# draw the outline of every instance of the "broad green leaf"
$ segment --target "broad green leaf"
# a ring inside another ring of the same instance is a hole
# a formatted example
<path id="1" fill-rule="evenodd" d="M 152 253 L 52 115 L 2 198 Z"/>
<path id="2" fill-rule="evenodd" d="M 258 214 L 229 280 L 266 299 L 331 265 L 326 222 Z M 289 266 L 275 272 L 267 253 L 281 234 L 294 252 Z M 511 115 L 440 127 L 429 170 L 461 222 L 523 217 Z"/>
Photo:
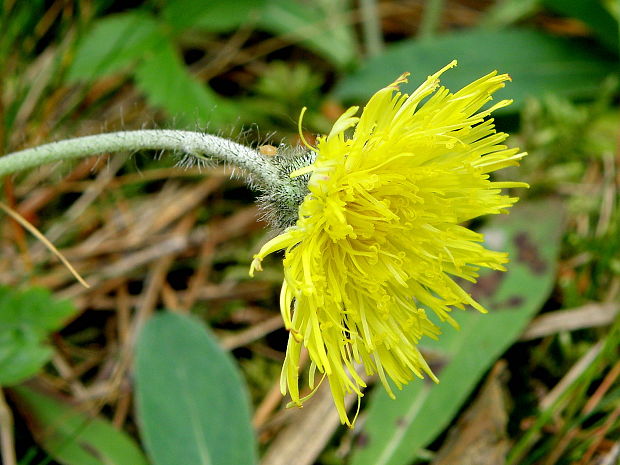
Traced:
<path id="1" fill-rule="evenodd" d="M 63 323 L 75 313 L 75 309 L 69 301 L 58 301 L 53 299 L 48 291 L 43 289 L 33 288 L 23 291 L 18 291 L 6 286 L 0 286 L 0 385 L 6 386 L 18 383 L 36 374 L 49 359 L 52 351 L 44 342 L 50 333 L 62 327 Z"/>
<path id="2" fill-rule="evenodd" d="M 162 12 L 164 18 L 168 24 L 178 31 L 182 31 L 188 28 L 195 28 L 215 32 L 225 32 L 233 30 L 257 18 L 264 4 L 264 0 L 168 0 Z"/>
<path id="3" fill-rule="evenodd" d="M 101 77 L 124 69 L 134 64 L 150 51 L 158 48 L 168 40 L 162 33 L 159 25 L 155 19 L 146 13 L 131 12 L 108 16 L 95 22 L 93 26 L 81 39 L 78 44 L 74 59 L 68 71 L 68 79 L 73 80 L 80 80 L 91 81 Z"/>
<path id="4" fill-rule="evenodd" d="M 305 2 L 297 0 L 266 0 L 265 6 L 258 22 L 260 28 L 277 35 L 288 36 L 300 41 L 303 46 L 325 58 L 335 65 L 341 68 L 354 63 L 357 52 L 354 32 L 349 17 L 351 13 L 348 0 Z"/>
<path id="5" fill-rule="evenodd" d="M 155 465 L 211 465 L 224 464 L 247 465 L 256 463 L 256 447 L 250 420 L 248 396 L 243 382 L 231 357 L 220 348 L 214 336 L 198 321 L 192 318 L 171 313 L 161 313 L 150 319 L 141 332 L 137 344 L 135 374 L 137 410 L 141 434 L 147 450 Z"/>
<path id="6" fill-rule="evenodd" d="M 5 386 L 10 386 L 21 382 L 33 376 L 45 365 L 52 355 L 52 350 L 48 347 L 28 329 L 8 331 L 3 329 L 0 335 L 0 385 Z"/>
<path id="7" fill-rule="evenodd" d="M 455 91 L 478 78 L 494 70 L 511 75 L 513 81 L 495 94 L 495 99 L 510 98 L 515 102 L 501 111 L 517 111 L 528 96 L 540 96 L 551 93 L 573 97 L 585 97 L 593 95 L 598 91 L 600 83 L 607 75 L 618 70 L 617 61 L 593 48 L 584 48 L 580 42 L 553 37 L 533 30 L 515 29 L 500 31 L 468 30 L 425 41 L 413 40 L 404 41 L 387 49 L 384 53 L 368 61 L 357 71 L 340 82 L 335 93 L 338 98 L 359 102 L 364 101 L 373 93 L 392 82 L 404 71 L 411 71 L 410 86 L 415 89 L 427 76 L 434 73 L 455 58 L 459 61 L 458 67 L 448 71 L 441 77 L 443 85 Z"/>
<path id="8" fill-rule="evenodd" d="M 138 88 L 144 92 L 150 104 L 162 108 L 172 117 L 186 125 L 209 124 L 218 127 L 235 123 L 238 117 L 233 106 L 223 98 L 217 95 L 214 91 L 191 75 L 175 49 L 168 43 L 159 48 L 148 53 L 136 70 L 135 77 Z"/>
<path id="9" fill-rule="evenodd" d="M 509 251 L 511 259 L 507 272 L 493 272 L 483 275 L 470 291 L 490 312 L 486 315 L 470 310 L 454 315 L 462 328 L 458 331 L 447 326 L 438 341 L 424 340 L 424 346 L 438 359 L 433 367 L 441 382 L 437 385 L 416 379 L 397 394 L 395 400 L 390 399 L 382 388 L 378 387 L 372 394 L 360 443 L 353 456 L 352 465 L 407 465 L 414 460 L 419 450 L 433 441 L 448 425 L 486 371 L 519 336 L 529 321 L 539 310 L 551 291 L 554 281 L 555 267 L 562 227 L 562 206 L 555 202 L 517 204 L 508 216 L 496 216 L 483 231 L 489 248 Z"/>
<path id="10" fill-rule="evenodd" d="M 563 14 L 581 20 L 589 26 L 593 34 L 600 39 L 601 43 L 617 54 L 620 52 L 619 48 L 619 41 L 620 27 L 617 21 L 603 5 L 603 0 L 544 0 L 545 6 L 558 13 Z"/>
<path id="11" fill-rule="evenodd" d="M 11 388 L 10 395 L 14 398 L 19 410 L 30 425 L 30 429 L 39 443 L 56 462 L 65 465 L 147 465 L 148 463 L 142 452 L 130 437 L 102 418 L 91 416 L 77 409 L 69 403 L 56 396 L 23 385 Z"/>

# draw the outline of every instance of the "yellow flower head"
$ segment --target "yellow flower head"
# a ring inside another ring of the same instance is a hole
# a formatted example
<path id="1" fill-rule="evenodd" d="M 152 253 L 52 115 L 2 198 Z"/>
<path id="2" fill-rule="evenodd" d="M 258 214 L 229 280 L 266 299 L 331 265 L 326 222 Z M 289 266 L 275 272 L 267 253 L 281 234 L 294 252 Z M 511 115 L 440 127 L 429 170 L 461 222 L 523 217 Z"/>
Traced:
<path id="1" fill-rule="evenodd" d="M 439 85 L 439 75 L 456 64 L 456 60 L 429 78 L 410 95 L 400 93 L 397 85 L 406 82 L 407 73 L 376 93 L 357 118 L 358 107 L 349 108 L 336 122 L 329 135 L 318 138 L 315 162 L 292 175 L 310 172 L 309 191 L 299 209 L 299 221 L 266 244 L 255 257 L 251 271 L 260 270 L 264 256 L 285 248 L 284 277 L 280 302 L 284 322 L 290 334 L 281 380 L 282 394 L 290 393 L 293 403 L 301 405 L 298 381 L 300 350 L 305 345 L 310 356 L 309 383 L 313 388 L 316 369 L 327 377 L 341 421 L 350 425 L 343 397 L 352 392 L 361 397 L 365 384 L 355 368 L 361 363 L 368 375 L 376 373 L 389 394 L 393 395 L 388 379 L 400 388 L 415 376 L 437 380 L 416 346 L 424 335 L 435 339 L 441 331 L 428 317 L 425 308 L 433 311 L 440 320 L 457 326 L 449 314 L 452 308 L 473 307 L 482 312 L 486 310 L 455 282 L 455 277 L 475 282 L 480 266 L 502 271 L 508 255 L 483 248 L 483 236 L 459 224 L 482 215 L 504 213 L 518 199 L 501 194 L 502 188 L 527 186 L 517 182 L 492 182 L 488 173 L 515 164 L 526 154 L 502 145 L 508 134 L 495 132 L 492 119 L 486 118 L 494 110 L 512 103 L 506 99 L 485 110 L 480 109 L 510 77 L 492 72 L 454 93 Z"/>

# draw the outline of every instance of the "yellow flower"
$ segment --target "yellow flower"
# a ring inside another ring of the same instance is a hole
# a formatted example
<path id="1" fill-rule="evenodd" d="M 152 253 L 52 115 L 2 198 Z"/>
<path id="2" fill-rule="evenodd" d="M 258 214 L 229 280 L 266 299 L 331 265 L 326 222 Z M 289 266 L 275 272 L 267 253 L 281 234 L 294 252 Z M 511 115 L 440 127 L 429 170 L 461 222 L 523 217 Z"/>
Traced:
<path id="1" fill-rule="evenodd" d="M 351 391 L 361 397 L 365 383 L 355 369 L 361 363 L 368 375 L 376 373 L 389 394 L 393 395 L 388 379 L 400 388 L 415 376 L 422 378 L 425 374 L 438 381 L 416 346 L 423 336 L 438 338 L 440 328 L 426 316 L 429 308 L 442 321 L 458 326 L 449 314 L 452 308 L 472 307 L 482 312 L 487 311 L 455 282 L 455 277 L 475 282 L 480 267 L 503 270 L 508 254 L 484 249 L 482 235 L 459 225 L 482 215 L 504 213 L 518 199 L 501 194 L 502 188 L 525 187 L 524 183 L 491 181 L 488 173 L 517 163 L 525 154 L 501 144 L 508 134 L 495 132 L 489 113 L 512 102 L 504 100 L 485 110 L 479 110 L 510 77 L 492 72 L 454 93 L 439 85 L 439 75 L 456 64 L 455 60 L 427 80 L 410 95 L 400 93 L 397 85 L 406 82 L 407 73 L 373 95 L 358 119 L 356 107 L 350 108 L 337 120 L 329 135 L 318 138 L 314 164 L 293 172 L 292 176 L 310 172 L 309 191 L 300 207 L 298 222 L 264 245 L 253 261 L 250 274 L 260 269 L 264 256 L 285 248 L 284 275 L 280 304 L 285 325 L 290 333 L 281 379 L 282 394 L 290 393 L 293 403 L 302 405 L 299 389 L 299 362 L 301 347 L 306 346 L 310 356 L 309 383 L 313 389 L 316 370 L 327 377 L 341 421 L 350 425 L 343 398 Z"/>

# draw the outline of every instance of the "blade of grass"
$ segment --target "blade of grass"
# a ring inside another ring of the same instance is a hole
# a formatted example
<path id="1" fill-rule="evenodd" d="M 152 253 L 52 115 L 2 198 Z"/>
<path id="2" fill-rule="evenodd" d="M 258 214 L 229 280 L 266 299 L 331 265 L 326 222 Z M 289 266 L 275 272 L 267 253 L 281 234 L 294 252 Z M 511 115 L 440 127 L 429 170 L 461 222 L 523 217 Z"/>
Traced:
<path id="1" fill-rule="evenodd" d="M 56 255 L 59 259 L 67 268 L 80 284 L 82 284 L 85 288 L 89 288 L 90 286 L 80 275 L 64 256 L 46 237 L 24 218 L 4 203 L 0 202 L 0 209 L 16 221 L 23 227 L 31 233 L 40 241 L 55 255 Z"/>
<path id="2" fill-rule="evenodd" d="M 573 400 L 584 394 L 586 389 L 590 386 L 592 379 L 600 373 L 601 365 L 607 358 L 612 359 L 620 341 L 620 318 L 617 318 L 607 337 L 596 344 L 582 357 L 547 396 L 541 403 L 541 412 L 534 424 L 530 427 L 525 435 L 517 442 L 508 455 L 506 465 L 513 465 L 521 462 L 525 456 L 539 438 L 543 427 L 555 416 L 562 405 L 568 405 L 569 409 L 575 409 L 579 404 Z"/>

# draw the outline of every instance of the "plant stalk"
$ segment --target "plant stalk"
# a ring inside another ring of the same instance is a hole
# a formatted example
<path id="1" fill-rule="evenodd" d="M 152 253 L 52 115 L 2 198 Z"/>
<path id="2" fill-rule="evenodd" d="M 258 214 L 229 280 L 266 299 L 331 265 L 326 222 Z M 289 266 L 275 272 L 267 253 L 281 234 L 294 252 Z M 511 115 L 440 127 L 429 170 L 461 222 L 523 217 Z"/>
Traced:
<path id="1" fill-rule="evenodd" d="M 0 157 L 0 177 L 20 171 L 49 163 L 82 158 L 109 152 L 148 150 L 166 150 L 191 155 L 203 160 L 212 161 L 241 169 L 246 175 L 246 181 L 252 186 L 262 190 L 276 187 L 290 192 L 291 186 L 287 179 L 283 178 L 268 158 L 253 149 L 221 137 L 196 132 L 175 130 L 136 130 L 94 135 L 59 141 L 12 153 Z"/>
<path id="2" fill-rule="evenodd" d="M 428 39 L 434 36 L 436 33 L 440 22 L 445 0 L 426 0 L 422 18 L 418 33 L 418 37 L 422 39 Z"/>
<path id="3" fill-rule="evenodd" d="M 372 57 L 380 54 L 384 47 L 381 27 L 381 23 L 376 0 L 360 0 L 360 10 L 362 17 L 362 30 L 367 53 L 369 57 Z"/>

